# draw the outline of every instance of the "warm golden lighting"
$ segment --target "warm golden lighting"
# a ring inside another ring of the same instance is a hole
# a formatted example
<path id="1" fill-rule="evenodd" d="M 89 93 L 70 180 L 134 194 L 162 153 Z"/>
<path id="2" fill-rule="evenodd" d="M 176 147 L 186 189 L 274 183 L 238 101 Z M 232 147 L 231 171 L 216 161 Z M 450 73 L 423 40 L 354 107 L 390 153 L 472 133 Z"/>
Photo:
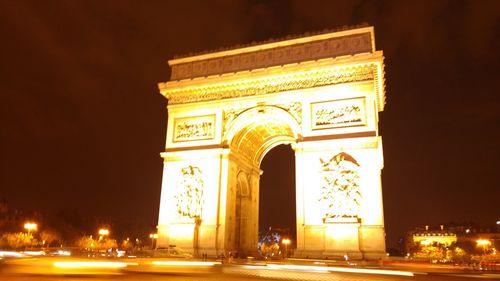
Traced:
<path id="1" fill-rule="evenodd" d="M 98 234 L 102 236 L 106 236 L 109 235 L 109 230 L 107 229 L 99 229 Z"/>
<path id="2" fill-rule="evenodd" d="M 389 270 L 370 269 L 354 268 L 335 267 L 323 266 L 317 266 L 295 265 L 286 265 L 272 264 L 268 264 L 267 267 L 272 269 L 287 270 L 315 271 L 324 272 L 347 272 L 354 273 L 377 274 L 387 275 L 410 276 L 414 276 L 413 273 L 405 271 Z"/>
<path id="3" fill-rule="evenodd" d="M 420 244 L 426 246 L 430 245 L 432 242 L 433 241 L 427 240 L 424 240 L 420 241 Z"/>
<path id="4" fill-rule="evenodd" d="M 153 261 L 152 263 L 153 265 L 168 266 L 212 266 L 220 264 L 220 262 L 201 262 L 193 261 Z"/>
<path id="5" fill-rule="evenodd" d="M 24 224 L 24 228 L 28 231 L 29 234 L 32 231 L 36 231 L 37 229 L 37 225 L 36 223 L 28 222 Z"/>
<path id="6" fill-rule="evenodd" d="M 127 264 L 122 262 L 82 262 L 84 261 L 78 262 L 64 262 L 60 261 L 62 262 L 55 262 L 52 264 L 56 267 L 61 268 L 115 268 L 122 268 L 127 266 Z"/>
<path id="7" fill-rule="evenodd" d="M 288 246 L 291 242 L 291 240 L 287 238 L 283 238 L 285 239 L 282 239 L 282 244 L 285 245 L 284 258 L 288 258 Z"/>
<path id="8" fill-rule="evenodd" d="M 486 239 L 479 239 L 476 241 L 477 245 L 477 246 L 481 246 L 484 247 L 489 246 L 491 245 L 491 241 L 490 241 Z"/>
<path id="9" fill-rule="evenodd" d="M 296 177 L 295 177 L 297 237 L 280 241 L 286 255 L 288 244 L 295 248 L 294 257 L 322 258 L 323 253 L 349 253 L 350 259 L 377 259 L 385 255 L 386 251 L 380 174 L 383 167 L 382 140 L 378 131 L 378 112 L 383 111 L 385 102 L 383 53 L 375 49 L 373 27 L 368 27 L 270 43 L 258 47 L 233 49 L 227 54 L 219 52 L 171 60 L 171 80 L 159 85 L 160 91 L 168 100 L 168 128 L 166 132 L 166 150 L 161 153 L 164 164 L 157 237 L 150 235 L 151 247 L 164 248 L 174 245 L 194 255 L 209 252 L 219 254 L 231 251 L 252 252 L 258 247 L 258 199 L 261 173 L 260 162 L 270 150 L 281 144 L 291 145 L 295 153 Z M 302 54 L 307 53 L 308 44 L 321 45 L 338 54 L 339 48 L 330 49 L 324 40 L 332 40 L 335 46 L 351 46 L 350 38 L 358 37 L 355 46 L 363 46 L 363 50 L 345 49 L 347 56 L 336 58 L 327 53 L 321 53 L 323 57 L 307 58 L 290 51 L 285 63 L 280 62 L 284 45 Z M 216 61 L 227 63 L 228 68 L 216 68 Z M 238 215 L 238 225 L 227 220 Z M 235 240 L 242 242 L 235 250 L 233 246 Z M 249 57 L 261 57 L 258 62 Z M 245 231 L 234 232 L 235 228 Z"/>
<path id="10" fill-rule="evenodd" d="M 157 239 L 158 238 L 158 234 L 151 234 L 150 233 L 149 238 L 153 239 Z"/>
<path id="11" fill-rule="evenodd" d="M 0 249 L 0 258 L 5 257 L 22 257 L 23 255 L 23 254 L 18 252 L 12 251 L 1 251 Z"/>

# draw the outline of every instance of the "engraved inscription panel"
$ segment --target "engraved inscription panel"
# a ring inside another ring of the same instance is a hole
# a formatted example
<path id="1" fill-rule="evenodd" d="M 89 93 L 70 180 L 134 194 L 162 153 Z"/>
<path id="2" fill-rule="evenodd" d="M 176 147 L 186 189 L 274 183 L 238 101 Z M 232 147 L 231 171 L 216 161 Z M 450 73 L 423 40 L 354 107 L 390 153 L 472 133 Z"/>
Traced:
<path id="1" fill-rule="evenodd" d="M 349 99 L 316 103 L 311 104 L 312 122 L 311 126 L 313 130 L 355 126 L 362 126 L 366 124 L 365 102 L 365 98 L 356 98 L 352 99 Z"/>
<path id="2" fill-rule="evenodd" d="M 205 116 L 199 116 L 183 118 L 176 118 L 174 121 L 174 131 L 173 142 L 194 141 L 198 140 L 202 140 L 213 139 L 215 135 L 215 115 L 207 115 Z"/>

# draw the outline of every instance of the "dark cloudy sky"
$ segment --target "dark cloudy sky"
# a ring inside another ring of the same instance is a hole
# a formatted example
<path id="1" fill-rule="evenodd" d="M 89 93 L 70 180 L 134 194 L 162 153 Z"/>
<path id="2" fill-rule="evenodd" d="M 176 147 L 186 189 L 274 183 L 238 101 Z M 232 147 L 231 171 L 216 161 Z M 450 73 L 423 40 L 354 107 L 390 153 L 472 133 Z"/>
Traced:
<path id="1" fill-rule="evenodd" d="M 168 80 L 169 70 L 166 61 L 176 55 L 329 29 L 366 22 L 375 27 L 377 48 L 385 53 L 387 106 L 380 119 L 380 127 L 384 142 L 385 167 L 383 171 L 383 187 L 386 227 L 390 244 L 405 230 L 416 225 L 471 221 L 488 224 L 500 219 L 500 154 L 500 1 L 310 1 L 52 1 L 18 1 L 0 0 L 0 195 L 14 208 L 47 212 L 73 209 L 86 214 L 108 217 L 112 220 L 140 220 L 152 225 L 156 223 L 161 185 L 162 162 L 158 153 L 164 149 L 167 116 L 166 101 L 158 92 L 157 83 Z"/>

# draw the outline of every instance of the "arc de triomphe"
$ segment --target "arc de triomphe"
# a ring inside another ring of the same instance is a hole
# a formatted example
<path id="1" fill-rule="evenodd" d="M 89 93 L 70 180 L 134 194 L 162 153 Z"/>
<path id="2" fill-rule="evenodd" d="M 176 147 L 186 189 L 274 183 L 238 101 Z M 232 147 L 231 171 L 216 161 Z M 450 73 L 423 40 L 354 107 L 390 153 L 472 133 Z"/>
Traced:
<path id="1" fill-rule="evenodd" d="M 341 257 L 347 254 L 353 258 L 376 258 L 385 255 L 385 238 L 381 182 L 381 171 L 383 167 L 382 141 L 378 131 L 378 112 L 383 111 L 385 102 L 383 53 L 375 48 L 373 26 L 321 34 L 174 59 L 168 62 L 172 70 L 170 81 L 159 84 L 160 91 L 168 100 L 168 122 L 165 152 L 161 153 L 164 164 L 158 231 L 157 247 L 177 246 L 198 255 L 217 256 L 237 251 L 241 256 L 255 254 L 257 250 L 258 228 L 260 163 L 266 153 L 279 144 L 291 144 L 295 154 L 296 176 L 296 223 L 297 236 L 295 257 Z"/>

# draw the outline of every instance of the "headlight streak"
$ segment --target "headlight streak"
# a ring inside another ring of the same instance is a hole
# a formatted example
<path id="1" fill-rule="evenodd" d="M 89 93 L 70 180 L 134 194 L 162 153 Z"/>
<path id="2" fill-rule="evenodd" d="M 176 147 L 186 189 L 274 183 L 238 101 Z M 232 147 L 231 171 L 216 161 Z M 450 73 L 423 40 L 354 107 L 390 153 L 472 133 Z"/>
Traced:
<path id="1" fill-rule="evenodd" d="M 0 257 L 22 257 L 25 255 L 23 254 L 18 252 L 10 251 L 0 251 Z"/>
<path id="2" fill-rule="evenodd" d="M 193 261 L 152 261 L 153 266 L 154 265 L 163 266 L 212 266 L 220 264 L 220 262 L 201 262 Z"/>
<path id="3" fill-rule="evenodd" d="M 376 274 L 388 275 L 407 276 L 415 276 L 412 272 L 405 271 L 389 270 L 375 269 L 353 268 L 334 267 L 322 266 L 316 266 L 294 265 L 286 265 L 268 264 L 269 269 L 282 269 L 307 271 L 322 272 L 340 272 L 353 273 Z"/>
<path id="4" fill-rule="evenodd" d="M 74 261 L 76 262 L 55 262 L 54 261 L 53 266 L 59 268 L 123 268 L 127 266 L 127 263 L 119 262 L 78 262 Z"/>

